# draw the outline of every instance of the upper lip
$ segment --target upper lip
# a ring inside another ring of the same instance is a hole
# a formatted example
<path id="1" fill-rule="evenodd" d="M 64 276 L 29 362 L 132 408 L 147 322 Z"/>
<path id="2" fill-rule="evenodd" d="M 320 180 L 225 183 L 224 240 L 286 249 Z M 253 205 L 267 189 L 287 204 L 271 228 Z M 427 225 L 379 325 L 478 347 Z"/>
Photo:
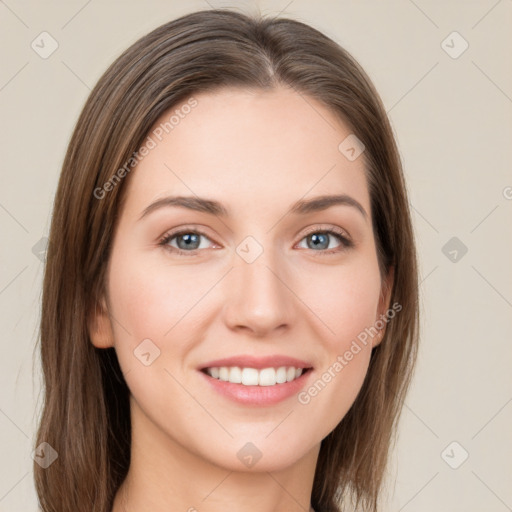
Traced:
<path id="1" fill-rule="evenodd" d="M 211 361 L 203 365 L 198 369 L 202 370 L 214 367 L 232 367 L 236 366 L 244 368 L 251 368 L 260 369 L 273 367 L 276 368 L 285 366 L 287 367 L 304 368 L 312 368 L 311 364 L 303 360 L 283 355 L 275 355 L 263 357 L 258 357 L 247 355 L 240 355 Z"/>

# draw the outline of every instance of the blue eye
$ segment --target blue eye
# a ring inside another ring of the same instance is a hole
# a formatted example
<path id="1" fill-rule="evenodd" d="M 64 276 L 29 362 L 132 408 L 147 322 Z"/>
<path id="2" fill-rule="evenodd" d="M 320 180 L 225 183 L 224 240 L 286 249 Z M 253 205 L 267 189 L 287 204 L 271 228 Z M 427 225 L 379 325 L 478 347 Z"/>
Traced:
<path id="1" fill-rule="evenodd" d="M 307 240 L 307 248 L 321 255 L 338 253 L 354 246 L 353 242 L 345 236 L 344 232 L 330 229 L 328 230 L 321 230 L 311 231 L 300 241 Z M 202 238 L 211 242 L 209 237 L 200 231 L 189 229 L 185 229 L 178 232 L 167 234 L 159 241 L 159 245 L 164 247 L 174 253 L 181 255 L 192 256 L 196 255 L 196 251 L 208 248 L 208 243 L 202 244 Z M 333 238 L 338 239 L 338 245 L 334 246 L 330 245 Z"/>
<path id="2" fill-rule="evenodd" d="M 353 247 L 353 242 L 348 239 L 343 233 L 333 229 L 329 230 L 322 230 L 312 231 L 301 240 L 307 240 L 307 248 L 323 254 L 327 254 L 336 253 L 348 248 Z M 339 243 L 339 245 L 333 248 L 330 243 L 333 237 L 337 239 Z"/>
<path id="3" fill-rule="evenodd" d="M 180 254 L 184 254 L 193 252 L 199 249 L 204 249 L 205 247 L 201 247 L 201 236 L 209 240 L 209 239 L 205 234 L 194 230 L 184 230 L 179 232 L 166 235 L 164 237 L 159 243 L 159 245 L 164 246 Z M 169 243 L 176 239 L 177 247 Z"/>

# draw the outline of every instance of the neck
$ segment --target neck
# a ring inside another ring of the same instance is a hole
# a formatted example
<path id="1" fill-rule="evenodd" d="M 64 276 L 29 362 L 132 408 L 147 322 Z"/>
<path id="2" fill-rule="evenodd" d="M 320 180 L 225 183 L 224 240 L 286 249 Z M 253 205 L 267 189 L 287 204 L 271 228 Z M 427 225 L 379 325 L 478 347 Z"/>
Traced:
<path id="1" fill-rule="evenodd" d="M 142 512 L 148 510 L 155 512 L 167 512 L 172 509 L 187 512 L 224 512 L 231 509 L 240 512 L 311 512 L 310 501 L 316 464 L 320 445 L 315 446 L 301 458 L 287 467 L 274 470 L 259 470 L 237 471 L 221 467 L 190 451 L 156 427 L 140 410 L 134 412 L 135 405 L 132 401 L 132 439 L 130 468 L 127 476 L 116 495 L 112 512 Z"/>

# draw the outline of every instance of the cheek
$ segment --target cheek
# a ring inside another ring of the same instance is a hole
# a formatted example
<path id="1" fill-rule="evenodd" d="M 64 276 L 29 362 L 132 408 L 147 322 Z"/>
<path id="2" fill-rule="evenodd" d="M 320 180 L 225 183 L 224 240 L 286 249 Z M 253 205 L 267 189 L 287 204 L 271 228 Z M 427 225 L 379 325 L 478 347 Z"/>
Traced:
<path id="1" fill-rule="evenodd" d="M 211 286 L 212 277 L 182 266 L 153 265 L 137 255 L 120 257 L 114 255 L 110 277 L 111 303 L 114 316 L 125 329 L 116 329 L 125 338 L 126 332 L 130 333 L 132 341 L 136 343 L 146 338 L 154 339 L 157 344 L 185 318 L 189 312 L 196 308 L 200 309 L 200 301 Z"/>
<path id="2" fill-rule="evenodd" d="M 381 280 L 377 262 L 370 256 L 363 258 L 354 259 L 353 264 L 326 267 L 320 271 L 316 268 L 314 280 L 309 278 L 302 280 L 298 295 L 313 313 L 318 317 L 322 330 L 325 334 L 321 336 L 329 353 L 343 351 L 350 345 L 350 341 L 375 324 L 381 286 Z M 308 271 L 303 274 L 308 276 Z"/>
<path id="3" fill-rule="evenodd" d="M 297 397 L 304 408 L 316 417 L 323 418 L 322 427 L 326 434 L 335 427 L 346 414 L 356 398 L 366 376 L 372 348 L 372 337 L 377 333 L 371 329 L 376 323 L 381 281 L 377 262 L 370 256 L 352 265 L 331 266 L 324 274 L 317 272 L 314 280 L 315 286 L 303 287 L 301 297 L 321 321 L 317 337 L 323 348 L 321 364 L 316 373 L 316 380 Z"/>
<path id="4" fill-rule="evenodd" d="M 180 375 L 188 361 L 187 356 L 197 342 L 200 320 L 205 314 L 204 305 L 201 301 L 218 278 L 209 271 L 201 272 L 191 267 L 153 264 L 150 258 L 120 250 L 117 254 L 113 254 L 109 279 L 110 303 L 113 319 L 116 353 L 130 391 L 141 409 L 151 416 L 151 408 L 158 404 L 161 409 L 167 411 L 179 402 L 181 411 L 194 410 L 194 402 L 183 397 L 180 387 L 172 377 L 177 371 Z M 148 353 L 149 365 L 144 364 L 144 355 Z"/>

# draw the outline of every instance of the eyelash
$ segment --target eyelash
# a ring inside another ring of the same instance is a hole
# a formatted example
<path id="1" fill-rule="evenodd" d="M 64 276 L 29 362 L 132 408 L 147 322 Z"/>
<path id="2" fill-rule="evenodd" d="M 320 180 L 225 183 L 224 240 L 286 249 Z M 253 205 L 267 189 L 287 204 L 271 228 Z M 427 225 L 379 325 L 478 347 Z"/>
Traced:
<path id="1" fill-rule="evenodd" d="M 333 228 L 328 229 L 313 229 L 306 233 L 300 241 L 312 234 L 327 234 L 335 236 L 340 241 L 341 246 L 334 249 L 317 251 L 311 250 L 319 255 L 332 255 L 354 247 L 354 243 L 346 237 L 343 231 Z M 186 256 L 195 256 L 197 251 L 201 249 L 197 249 L 186 251 L 168 245 L 171 240 L 183 234 L 194 234 L 202 236 L 210 240 L 210 237 L 205 233 L 199 230 L 190 228 L 186 228 L 178 231 L 166 234 L 159 240 L 158 245 L 163 247 L 173 253 Z"/>

